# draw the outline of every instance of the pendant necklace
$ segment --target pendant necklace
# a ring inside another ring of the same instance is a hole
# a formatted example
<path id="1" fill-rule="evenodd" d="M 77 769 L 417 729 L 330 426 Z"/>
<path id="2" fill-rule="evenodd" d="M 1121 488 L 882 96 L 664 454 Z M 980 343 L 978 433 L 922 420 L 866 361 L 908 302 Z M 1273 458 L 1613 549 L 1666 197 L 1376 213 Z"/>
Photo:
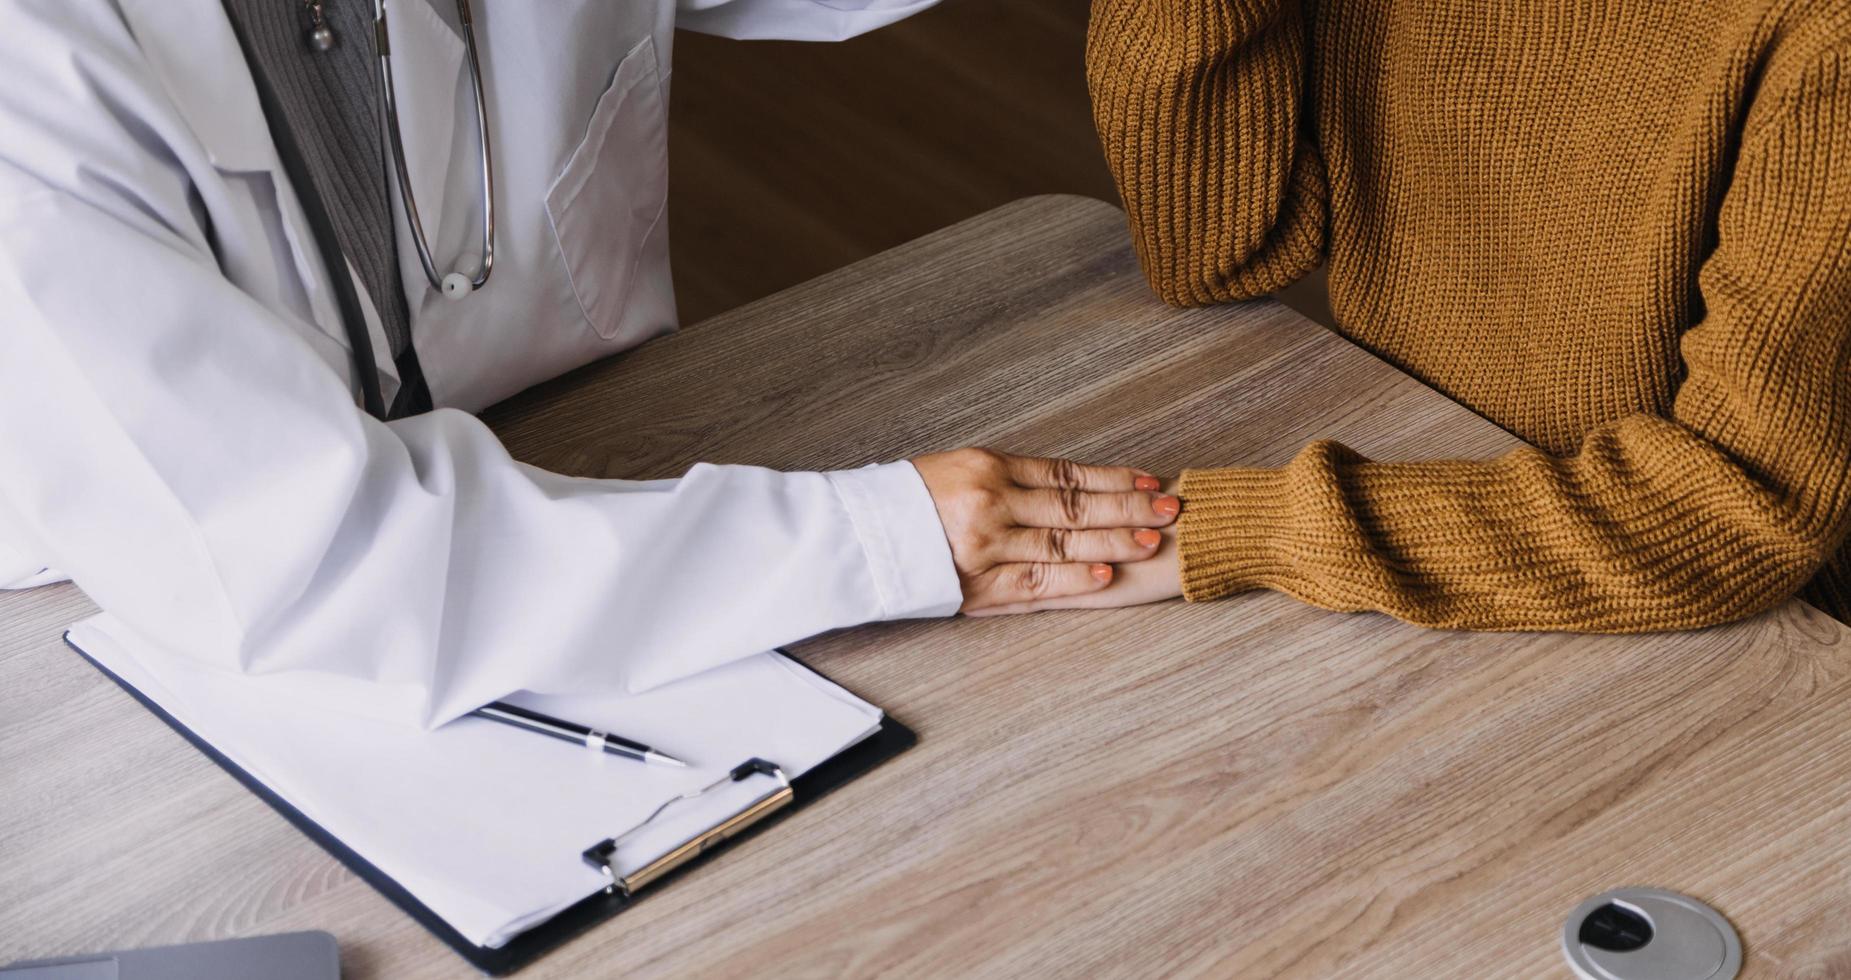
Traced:
<path id="1" fill-rule="evenodd" d="M 332 50 L 336 43 L 336 35 L 327 21 L 324 13 L 322 0 L 304 0 L 309 16 L 310 25 L 305 38 L 307 45 L 312 51 L 325 52 Z"/>

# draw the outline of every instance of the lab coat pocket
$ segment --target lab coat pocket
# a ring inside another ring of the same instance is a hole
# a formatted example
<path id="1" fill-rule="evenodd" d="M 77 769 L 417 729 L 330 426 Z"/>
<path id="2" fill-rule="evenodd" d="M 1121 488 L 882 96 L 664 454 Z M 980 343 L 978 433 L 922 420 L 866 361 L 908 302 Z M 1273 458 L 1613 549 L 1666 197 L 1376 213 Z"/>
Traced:
<path id="1" fill-rule="evenodd" d="M 666 201 L 666 115 L 653 40 L 646 37 L 623 58 L 592 114 L 585 136 L 546 195 L 546 208 L 576 298 L 594 331 L 607 340 L 616 336 L 623 322 L 625 308 L 646 243 L 661 221 Z"/>

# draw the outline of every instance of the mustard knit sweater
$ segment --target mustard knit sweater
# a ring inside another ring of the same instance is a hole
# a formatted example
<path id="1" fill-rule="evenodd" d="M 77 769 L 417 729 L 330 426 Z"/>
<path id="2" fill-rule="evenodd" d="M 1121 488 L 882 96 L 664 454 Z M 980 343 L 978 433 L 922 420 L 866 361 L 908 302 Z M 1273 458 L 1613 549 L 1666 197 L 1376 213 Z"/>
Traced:
<path id="1" fill-rule="evenodd" d="M 1416 623 L 1456 628 L 1633 631 L 1694 627 L 1744 617 L 1799 593 L 1843 620 L 1851 606 L 1851 0 L 1718 0 L 1705 4 L 1617 0 L 1094 0 L 1087 69 L 1097 124 L 1148 278 L 1164 301 L 1188 306 L 1262 296 L 1328 262 L 1332 307 L 1343 332 L 1535 446 L 1493 460 L 1373 462 L 1331 441 L 1309 445 L 1284 469 L 1193 470 L 1182 477 L 1181 574 L 1191 600 L 1268 587 L 1335 610 L 1379 610 Z"/>

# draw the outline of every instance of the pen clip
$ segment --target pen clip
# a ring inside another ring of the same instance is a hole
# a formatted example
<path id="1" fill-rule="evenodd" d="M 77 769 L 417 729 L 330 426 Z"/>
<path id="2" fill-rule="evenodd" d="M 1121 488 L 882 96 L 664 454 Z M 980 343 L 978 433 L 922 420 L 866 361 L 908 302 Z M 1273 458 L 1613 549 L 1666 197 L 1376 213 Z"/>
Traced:
<path id="1" fill-rule="evenodd" d="M 606 894 L 621 890 L 626 897 L 742 831 L 789 804 L 794 795 L 789 778 L 777 764 L 755 757 L 737 766 L 726 775 L 700 788 L 669 798 L 644 819 L 628 829 L 583 851 L 582 860 L 609 878 Z M 628 875 L 618 875 L 615 864 L 616 853 L 624 840 L 639 832 L 675 804 L 694 799 L 722 786 L 742 781 L 756 775 L 763 775 L 775 780 L 776 786 L 721 822 L 685 841 Z"/>

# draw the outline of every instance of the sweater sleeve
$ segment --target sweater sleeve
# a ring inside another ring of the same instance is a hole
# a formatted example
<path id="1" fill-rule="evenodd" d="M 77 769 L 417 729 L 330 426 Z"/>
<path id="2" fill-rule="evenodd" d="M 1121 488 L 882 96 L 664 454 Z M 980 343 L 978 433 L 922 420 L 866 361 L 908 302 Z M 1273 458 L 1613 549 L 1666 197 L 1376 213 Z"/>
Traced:
<path id="1" fill-rule="evenodd" d="M 1669 418 L 1639 413 L 1597 427 L 1567 459 L 1524 448 L 1492 461 L 1373 463 L 1334 443 L 1314 443 L 1283 469 L 1192 471 L 1184 475 L 1180 546 L 1185 594 L 1195 600 L 1266 586 L 1338 610 L 1379 610 L 1419 624 L 1467 629 L 1627 632 L 1697 627 L 1751 615 L 1794 594 L 1844 542 L 1851 517 L 1851 50 L 1839 45 L 1761 91 L 1745 120 L 1736 167 L 1715 219 L 1716 245 L 1697 275 L 1704 316 L 1679 341 L 1685 372 Z"/>
<path id="2" fill-rule="evenodd" d="M 1088 36 L 1087 75 L 1097 130 L 1129 218 L 1135 249 L 1155 291 L 1166 303 L 1189 306 L 1261 296 L 1289 284 L 1321 264 L 1326 232 L 1326 182 L 1306 111 L 1308 44 L 1306 15 L 1296 0 L 1094 0 Z"/>

